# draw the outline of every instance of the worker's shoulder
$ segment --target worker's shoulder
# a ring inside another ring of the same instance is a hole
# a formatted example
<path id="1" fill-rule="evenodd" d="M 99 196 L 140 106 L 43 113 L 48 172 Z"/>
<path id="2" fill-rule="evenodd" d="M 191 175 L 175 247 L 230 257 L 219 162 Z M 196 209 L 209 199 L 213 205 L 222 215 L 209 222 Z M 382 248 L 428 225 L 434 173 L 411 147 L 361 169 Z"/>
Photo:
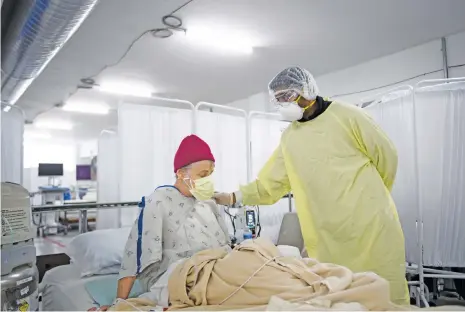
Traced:
<path id="1" fill-rule="evenodd" d="M 338 101 L 333 101 L 331 105 L 335 110 L 343 111 L 349 113 L 357 114 L 361 112 L 362 110 L 357 106 L 353 104 L 342 101 L 336 100 Z"/>
<path id="2" fill-rule="evenodd" d="M 342 118 L 347 118 L 352 120 L 360 118 L 365 118 L 368 116 L 364 110 L 357 106 L 356 105 L 340 101 L 335 101 L 331 104 L 332 108 L 332 111 L 336 114 Z"/>

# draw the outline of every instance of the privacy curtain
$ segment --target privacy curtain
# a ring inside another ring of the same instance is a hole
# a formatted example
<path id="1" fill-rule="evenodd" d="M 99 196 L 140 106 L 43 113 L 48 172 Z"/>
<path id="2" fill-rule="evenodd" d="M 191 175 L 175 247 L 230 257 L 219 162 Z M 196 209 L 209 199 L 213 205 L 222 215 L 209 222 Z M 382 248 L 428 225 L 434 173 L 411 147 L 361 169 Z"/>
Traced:
<path id="1" fill-rule="evenodd" d="M 419 204 L 423 211 L 424 237 L 424 264 L 434 266 L 457 267 L 465 267 L 465 250 L 464 246 L 465 230 L 465 110 L 465 82 L 450 83 L 416 89 L 416 103 L 415 101 L 419 175 Z"/>
<path id="2" fill-rule="evenodd" d="M 251 142 L 251 151 L 252 177 L 256 178 L 260 170 L 267 161 L 274 151 L 279 145 L 282 133 L 290 123 L 271 119 L 269 117 L 259 115 L 250 118 Z M 289 199 L 282 199 L 277 203 L 270 206 L 262 206 L 260 212 L 260 219 L 263 229 L 260 236 L 269 238 L 275 243 L 277 242 L 279 231 L 284 214 L 289 212 Z M 295 204 L 293 208 L 295 211 Z"/>
<path id="3" fill-rule="evenodd" d="M 22 113 L 18 108 L 12 107 L 9 112 L 1 112 L 1 182 L 10 182 L 22 184 L 23 166 L 23 145 L 24 119 Z"/>
<path id="4" fill-rule="evenodd" d="M 119 202 L 119 170 L 120 166 L 119 159 L 119 153 L 118 136 L 116 132 L 110 131 L 104 131 L 99 135 L 98 145 L 97 168 L 97 201 L 100 203 Z M 121 226 L 121 209 L 133 209 L 131 208 L 120 208 L 118 209 L 98 209 L 96 225 L 97 229 L 102 229 L 117 228 Z"/>
<path id="5" fill-rule="evenodd" d="M 392 195 L 395 202 L 404 233 L 406 248 L 406 255 L 407 261 L 418 263 L 419 257 L 419 251 L 417 243 L 417 236 L 416 223 L 418 211 L 417 206 L 418 197 L 417 192 L 417 183 L 415 171 L 415 155 L 414 132 L 413 127 L 414 123 L 413 108 L 413 90 L 408 90 L 391 93 L 383 96 L 364 108 L 373 118 L 386 133 L 393 142 L 397 149 L 398 155 L 398 169 L 394 185 L 392 191 Z"/>
<path id="6" fill-rule="evenodd" d="M 182 139 L 191 133 L 192 125 L 192 110 L 177 109 L 155 106 L 123 103 L 119 105 L 118 116 L 118 150 L 120 166 L 119 174 L 119 201 L 135 201 L 140 200 L 142 196 L 150 195 L 158 186 L 175 183 L 175 175 L 173 167 L 173 161 L 175 153 Z M 132 225 L 138 213 L 138 209 L 125 208 L 121 210 L 122 226 Z"/>

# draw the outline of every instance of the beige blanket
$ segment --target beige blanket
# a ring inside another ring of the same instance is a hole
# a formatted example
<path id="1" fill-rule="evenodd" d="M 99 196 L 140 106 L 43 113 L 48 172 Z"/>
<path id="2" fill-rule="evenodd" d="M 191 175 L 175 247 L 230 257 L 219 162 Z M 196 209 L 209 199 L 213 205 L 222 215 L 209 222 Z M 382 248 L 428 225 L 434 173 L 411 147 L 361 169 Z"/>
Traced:
<path id="1" fill-rule="evenodd" d="M 389 301 L 389 287 L 387 281 L 372 273 L 354 273 L 344 267 L 332 264 L 320 263 L 312 259 L 300 260 L 288 257 L 281 257 L 277 247 L 265 239 L 258 239 L 253 241 L 247 241 L 228 254 L 220 249 L 206 250 L 198 253 L 177 267 L 170 277 L 169 288 L 171 306 L 169 310 L 221 310 L 286 311 L 317 311 L 334 310 L 353 311 L 376 310 L 382 311 L 417 310 L 418 308 L 409 306 L 405 307 L 396 306 Z M 137 298 L 121 302 L 110 309 L 116 311 L 136 310 L 147 311 L 154 308 L 156 304 L 145 299 Z M 451 310 L 462 311 L 463 307 L 438 307 L 424 310 Z"/>
<path id="2" fill-rule="evenodd" d="M 295 258 L 281 257 L 277 248 L 268 240 L 260 238 L 255 240 L 246 241 L 229 254 L 221 250 L 216 249 L 199 252 L 176 268 L 170 278 L 168 287 L 170 295 L 171 309 L 196 308 L 203 310 L 225 310 L 242 309 L 265 310 L 270 302 L 270 297 L 275 296 L 287 301 L 304 303 L 317 309 L 370 310 L 404 310 L 392 304 L 389 299 L 389 285 L 385 280 L 373 273 L 354 273 L 344 267 L 332 264 L 320 263 L 312 259 L 299 260 Z"/>

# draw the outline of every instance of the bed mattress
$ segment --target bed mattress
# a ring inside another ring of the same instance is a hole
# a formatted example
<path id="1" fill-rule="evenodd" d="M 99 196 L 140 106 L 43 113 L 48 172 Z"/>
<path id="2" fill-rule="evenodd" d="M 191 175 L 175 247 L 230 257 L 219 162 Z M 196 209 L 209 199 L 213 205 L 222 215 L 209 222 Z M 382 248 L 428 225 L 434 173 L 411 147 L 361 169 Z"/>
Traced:
<path id="1" fill-rule="evenodd" d="M 73 263 L 68 265 L 58 266 L 46 272 L 40 286 L 40 290 L 42 294 L 42 305 L 41 310 L 46 311 L 87 311 L 90 307 L 98 306 L 93 300 L 86 290 L 85 285 L 88 281 L 104 278 L 104 275 L 100 276 L 94 276 L 83 278 L 80 277 L 80 273 L 77 267 Z"/>

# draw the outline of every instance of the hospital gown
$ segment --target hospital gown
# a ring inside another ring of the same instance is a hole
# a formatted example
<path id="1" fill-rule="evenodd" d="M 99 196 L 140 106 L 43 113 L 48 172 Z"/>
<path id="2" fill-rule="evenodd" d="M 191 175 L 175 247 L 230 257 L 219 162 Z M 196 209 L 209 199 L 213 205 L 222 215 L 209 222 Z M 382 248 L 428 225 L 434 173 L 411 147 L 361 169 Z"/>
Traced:
<path id="1" fill-rule="evenodd" d="M 145 199 L 145 207 L 142 207 L 141 211 L 133 226 L 127 241 L 120 271 L 120 278 L 132 276 L 137 276 L 144 291 L 147 291 L 168 268 L 170 264 L 180 259 L 189 257 L 201 250 L 222 247 L 229 249 L 229 234 L 225 223 L 214 201 L 198 201 L 191 197 L 184 196 L 175 187 L 161 187 Z"/>

